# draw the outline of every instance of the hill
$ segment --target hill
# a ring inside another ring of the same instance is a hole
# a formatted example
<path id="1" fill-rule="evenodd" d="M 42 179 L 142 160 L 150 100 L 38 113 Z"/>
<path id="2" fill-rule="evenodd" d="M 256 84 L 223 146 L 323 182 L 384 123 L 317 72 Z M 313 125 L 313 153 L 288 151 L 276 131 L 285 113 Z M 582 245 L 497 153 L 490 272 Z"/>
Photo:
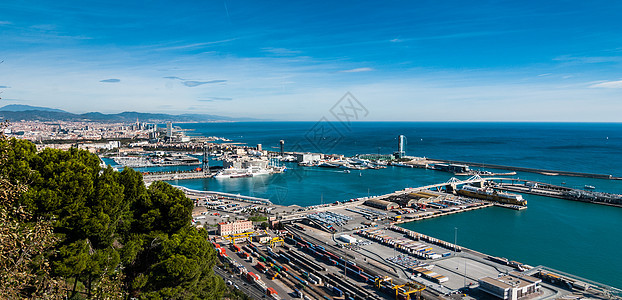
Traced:
<path id="1" fill-rule="evenodd" d="M 0 111 L 22 112 L 27 111 L 38 111 L 57 112 L 66 112 L 62 110 L 44 107 L 33 106 L 27 105 L 14 104 L 10 104 L 0 108 Z"/>
<path id="2" fill-rule="evenodd" d="M 203 122 L 226 121 L 250 121 L 256 119 L 246 118 L 235 118 L 224 116 L 201 114 L 182 114 L 178 115 L 151 113 L 131 112 L 125 112 L 114 114 L 106 114 L 98 112 L 92 112 L 81 114 L 76 114 L 57 109 L 24 105 L 8 105 L 0 108 L 0 119 L 5 119 L 13 122 L 22 120 L 33 121 L 86 121 L 109 122 L 135 122 L 137 119 L 142 122 L 164 122 L 168 121 L 175 122 Z"/>

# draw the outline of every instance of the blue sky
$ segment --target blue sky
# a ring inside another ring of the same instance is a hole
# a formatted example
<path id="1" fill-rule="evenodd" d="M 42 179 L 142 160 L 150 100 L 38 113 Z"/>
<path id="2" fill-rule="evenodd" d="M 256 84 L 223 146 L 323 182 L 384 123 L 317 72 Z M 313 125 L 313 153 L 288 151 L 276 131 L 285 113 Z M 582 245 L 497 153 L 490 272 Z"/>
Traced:
<path id="1" fill-rule="evenodd" d="M 335 2 L 301 1 L 121 1 L 3 0 L 0 4 L 0 77 L 1 105 L 14 103 L 58 108 L 73 112 L 101 111 L 106 113 L 128 111 L 179 113 L 199 113 L 281 120 L 317 120 L 330 115 L 329 110 L 348 90 L 370 111 L 365 120 L 444 121 L 591 121 L 622 122 L 622 1 L 341 1 Z"/>

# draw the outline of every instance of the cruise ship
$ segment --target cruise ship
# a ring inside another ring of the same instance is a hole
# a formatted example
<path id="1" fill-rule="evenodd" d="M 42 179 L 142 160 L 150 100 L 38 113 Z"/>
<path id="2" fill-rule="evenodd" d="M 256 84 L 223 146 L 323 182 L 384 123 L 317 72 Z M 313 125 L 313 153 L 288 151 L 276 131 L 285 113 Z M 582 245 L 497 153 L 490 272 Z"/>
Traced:
<path id="1" fill-rule="evenodd" d="M 213 177 L 217 179 L 230 178 L 250 177 L 253 176 L 249 172 L 249 171 L 245 169 L 240 169 L 229 168 L 225 169 L 222 169 Z"/>
<path id="2" fill-rule="evenodd" d="M 468 185 L 464 185 L 461 189 L 457 190 L 457 193 L 466 196 L 480 199 L 487 200 L 516 205 L 525 206 L 527 205 L 527 201 L 521 195 L 502 192 L 489 188 L 479 188 L 472 186 Z"/>

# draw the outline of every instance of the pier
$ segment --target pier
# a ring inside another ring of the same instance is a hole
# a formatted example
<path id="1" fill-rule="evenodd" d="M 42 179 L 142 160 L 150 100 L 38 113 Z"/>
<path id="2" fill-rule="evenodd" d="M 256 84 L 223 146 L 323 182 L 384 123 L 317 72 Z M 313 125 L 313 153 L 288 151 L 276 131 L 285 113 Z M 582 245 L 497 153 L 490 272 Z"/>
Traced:
<path id="1" fill-rule="evenodd" d="M 150 183 L 156 181 L 165 181 L 178 180 L 193 179 L 210 178 L 213 176 L 211 173 L 207 173 L 202 171 L 187 171 L 185 172 L 152 172 L 143 174 L 143 181 L 146 183 Z"/>
<path id="2" fill-rule="evenodd" d="M 576 201 L 622 207 L 622 195 L 588 191 L 533 181 L 518 179 L 505 179 L 505 183 L 502 179 L 492 187 L 506 191 L 530 194 Z"/>
<path id="3" fill-rule="evenodd" d="M 437 162 L 453 164 L 460 164 L 478 167 L 490 168 L 533 173 L 551 176 L 563 176 L 580 177 L 602 179 L 622 180 L 622 177 L 616 177 L 612 175 L 608 174 L 604 174 L 586 173 L 578 172 L 562 171 L 542 169 L 534 168 L 520 167 L 500 165 L 483 163 L 469 162 L 450 160 L 432 159 L 428 159 L 430 164 L 432 161 Z"/>
<path id="4" fill-rule="evenodd" d="M 173 186 L 183 191 L 187 196 L 191 198 L 204 197 L 209 197 L 207 196 L 215 197 L 226 198 L 238 201 L 259 204 L 268 205 L 272 206 L 272 202 L 269 199 L 250 196 L 213 191 L 203 191 L 195 190 L 180 186 Z"/>

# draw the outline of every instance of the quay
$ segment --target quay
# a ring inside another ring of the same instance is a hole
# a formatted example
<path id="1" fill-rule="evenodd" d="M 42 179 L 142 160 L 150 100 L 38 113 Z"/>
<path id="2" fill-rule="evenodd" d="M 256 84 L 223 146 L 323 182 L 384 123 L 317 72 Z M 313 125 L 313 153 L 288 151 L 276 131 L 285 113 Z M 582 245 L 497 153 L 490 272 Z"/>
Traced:
<path id="1" fill-rule="evenodd" d="M 541 266 L 534 267 L 504 258 L 495 257 L 426 235 L 400 227 L 401 223 L 469 211 L 500 204 L 484 200 L 462 201 L 466 198 L 439 191 L 466 183 L 487 184 L 483 179 L 475 177 L 464 181 L 454 179 L 445 183 L 397 191 L 388 196 L 398 196 L 416 192 L 422 192 L 438 195 L 429 199 L 427 209 L 415 212 L 426 214 L 417 215 L 406 207 L 386 209 L 369 206 L 366 201 L 384 199 L 387 195 L 362 198 L 308 207 L 275 205 L 266 199 L 214 192 L 198 191 L 180 187 L 190 198 L 195 199 L 196 208 L 193 214 L 193 223 L 208 230 L 213 244 L 219 255 L 221 267 L 215 271 L 229 284 L 238 286 L 254 297 L 266 295 L 275 299 L 305 298 L 314 299 L 384 299 L 489 299 L 490 295 L 481 287 L 482 282 L 494 281 L 502 274 L 533 281 L 536 287 L 529 299 L 558 299 L 571 297 L 599 299 L 621 299 L 622 292 L 618 289 Z M 271 229 L 263 230 L 258 227 L 252 231 L 220 237 L 214 226 L 227 220 L 246 220 L 258 212 L 264 213 Z"/>
<path id="2" fill-rule="evenodd" d="M 472 166 L 476 167 L 480 167 L 498 169 L 516 171 L 526 172 L 539 174 L 551 176 L 557 176 L 561 175 L 563 176 L 580 177 L 602 179 L 622 180 L 622 177 L 616 177 L 611 175 L 588 173 L 577 172 L 563 171 L 542 169 L 521 167 L 509 166 L 492 164 L 472 162 L 467 162 L 451 160 L 433 159 L 427 159 L 430 161 L 428 163 L 438 162 L 452 164 L 459 164 Z"/>
<path id="3" fill-rule="evenodd" d="M 568 200 L 599 204 L 620 207 L 622 207 L 622 195 L 610 194 L 611 193 L 596 192 L 577 189 L 545 183 L 519 179 L 512 179 L 511 178 L 498 180 L 500 182 L 494 183 L 493 187 L 502 190 L 513 192 L 523 193 L 537 195 L 541 196 L 558 198 Z"/>
<path id="4" fill-rule="evenodd" d="M 262 198 L 228 193 L 213 191 L 202 191 L 190 189 L 182 186 L 173 186 L 183 191 L 188 197 L 192 199 L 203 198 L 223 198 L 231 200 L 240 201 L 250 203 L 260 204 L 270 206 L 274 204 L 268 199 Z"/>
<path id="5" fill-rule="evenodd" d="M 143 181 L 146 183 L 150 183 L 156 181 L 167 181 L 178 180 L 193 179 L 210 178 L 214 176 L 210 173 L 199 171 L 180 171 L 176 172 L 155 172 L 143 173 Z"/>

